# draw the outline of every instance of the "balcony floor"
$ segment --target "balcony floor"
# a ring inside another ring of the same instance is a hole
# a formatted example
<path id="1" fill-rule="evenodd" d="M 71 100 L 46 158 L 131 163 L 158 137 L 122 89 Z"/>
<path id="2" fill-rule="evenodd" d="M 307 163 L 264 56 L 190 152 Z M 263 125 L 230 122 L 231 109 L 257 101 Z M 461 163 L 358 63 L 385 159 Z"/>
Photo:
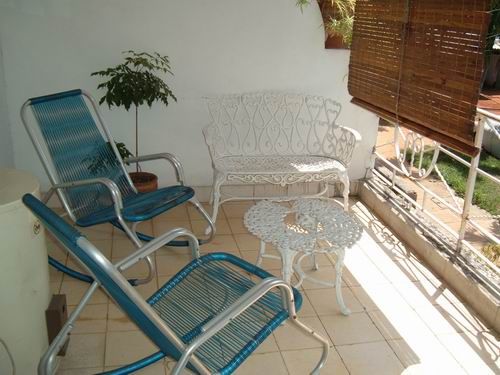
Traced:
<path id="1" fill-rule="evenodd" d="M 329 339 L 332 345 L 327 365 L 321 374 L 384 374 L 489 374 L 500 373 L 500 346 L 497 334 L 489 329 L 448 287 L 411 253 L 408 246 L 397 239 L 360 201 L 352 200 L 350 209 L 366 227 L 361 240 L 347 252 L 343 277 L 343 296 L 352 313 L 349 317 L 342 316 L 336 304 L 334 290 L 305 282 L 302 289 L 304 304 L 299 314 L 303 321 Z M 154 346 L 115 306 L 103 293 L 98 293 L 85 309 L 72 334 L 68 353 L 61 363 L 58 374 L 89 374 L 123 365 L 154 351 Z M 239 370 L 236 374 L 308 374 L 321 353 L 317 344 L 290 326 L 284 325 L 277 330 Z M 251 203 L 235 203 L 224 204 L 218 223 L 218 234 L 213 242 L 202 247 L 202 252 L 219 251 L 231 252 L 252 262 L 256 259 L 258 241 L 245 230 L 242 220 L 243 214 Z M 189 260 L 185 249 L 161 249 L 156 255 L 157 277 L 150 284 L 137 288 L 146 298 Z M 187 227 L 200 234 L 205 226 L 195 211 L 181 207 L 160 218 L 142 225 L 142 232 L 159 234 L 172 227 Z M 97 229 L 83 231 L 107 256 L 116 261 L 131 249 L 129 240 L 110 226 L 101 226 Z M 65 293 L 70 310 L 77 304 L 87 285 L 65 277 L 51 269 L 51 285 L 53 293 Z M 333 280 L 333 262 L 326 256 L 319 259 L 321 268 L 315 272 L 315 277 Z M 167 360 L 144 370 L 144 374 L 168 374 L 173 363 Z M 52 256 L 75 266 L 49 238 L 49 251 Z M 276 275 L 280 275 L 280 262 L 265 259 L 264 267 Z M 128 276 L 143 276 L 146 268 L 141 264 L 128 272 Z"/>

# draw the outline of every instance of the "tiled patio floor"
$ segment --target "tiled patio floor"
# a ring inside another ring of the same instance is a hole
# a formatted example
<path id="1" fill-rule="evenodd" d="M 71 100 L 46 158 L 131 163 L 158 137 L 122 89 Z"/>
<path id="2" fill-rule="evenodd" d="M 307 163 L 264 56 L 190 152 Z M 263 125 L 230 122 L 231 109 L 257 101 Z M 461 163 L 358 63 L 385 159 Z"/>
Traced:
<path id="1" fill-rule="evenodd" d="M 360 241 L 347 252 L 343 291 L 346 302 L 352 311 L 350 317 L 341 316 L 336 304 L 333 290 L 305 282 L 303 287 L 304 305 L 299 314 L 305 322 L 330 340 L 332 345 L 327 365 L 322 374 L 384 374 L 487 374 L 500 373 L 500 345 L 498 339 L 454 293 L 419 261 L 360 201 L 352 200 L 352 210 L 366 228 Z M 153 346 L 102 292 L 95 296 L 79 320 L 72 335 L 68 353 L 62 362 L 58 374 L 88 374 L 112 368 L 132 361 L 155 350 Z M 239 370 L 236 374 L 308 374 L 320 353 L 317 343 L 285 324 L 277 330 Z M 202 252 L 223 251 L 234 253 L 253 262 L 256 257 L 259 242 L 243 228 L 242 217 L 250 203 L 227 203 L 220 215 L 217 238 L 210 244 L 202 247 Z M 156 255 L 157 277 L 150 284 L 137 288 L 146 298 L 171 275 L 189 260 L 185 249 L 161 249 Z M 205 228 L 194 210 L 181 207 L 153 222 L 144 224 L 142 230 L 158 234 L 174 226 L 188 227 L 199 233 Z M 85 231 L 90 239 L 108 256 L 115 260 L 127 253 L 130 248 L 128 240 L 109 226 L 103 226 L 98 229 Z M 86 288 L 85 284 L 62 276 L 51 270 L 52 291 L 66 293 L 69 305 L 75 305 Z M 332 259 L 322 256 L 316 277 L 332 280 L 333 275 Z M 144 374 L 168 374 L 173 363 L 165 361 L 143 371 Z M 273 260 L 266 260 L 263 267 L 279 275 L 280 263 Z M 65 254 L 49 241 L 51 254 L 60 260 L 66 260 Z M 135 276 L 143 275 L 145 268 L 141 265 L 129 273 Z"/>

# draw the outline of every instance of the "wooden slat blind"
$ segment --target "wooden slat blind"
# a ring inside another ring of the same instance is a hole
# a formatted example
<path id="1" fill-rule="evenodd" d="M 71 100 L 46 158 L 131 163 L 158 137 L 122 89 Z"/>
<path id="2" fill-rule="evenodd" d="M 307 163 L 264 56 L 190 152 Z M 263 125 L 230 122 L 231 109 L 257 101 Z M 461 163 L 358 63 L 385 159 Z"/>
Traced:
<path id="1" fill-rule="evenodd" d="M 352 102 L 376 113 L 380 116 L 414 130 L 439 142 L 470 155 L 476 155 L 474 122 L 483 68 L 485 41 L 488 29 L 490 0 L 357 0 L 349 72 L 349 91 L 353 98 Z"/>

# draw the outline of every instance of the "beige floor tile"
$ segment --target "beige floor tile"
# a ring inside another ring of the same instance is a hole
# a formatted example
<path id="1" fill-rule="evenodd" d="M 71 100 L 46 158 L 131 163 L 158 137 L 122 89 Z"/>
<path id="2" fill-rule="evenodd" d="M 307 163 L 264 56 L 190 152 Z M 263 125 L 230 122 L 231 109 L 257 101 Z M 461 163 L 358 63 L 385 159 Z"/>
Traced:
<path id="1" fill-rule="evenodd" d="M 317 348 L 322 346 L 322 343 L 316 340 L 306 333 L 298 328 L 293 324 L 289 322 L 287 322 L 278 328 L 274 333 L 278 345 L 281 350 L 297 350 L 302 349 Z M 300 318 L 301 322 L 309 327 L 326 339 L 329 338 L 319 318 L 317 317 L 304 317 Z"/>
<path id="2" fill-rule="evenodd" d="M 93 368 L 73 369 L 61 369 L 56 372 L 57 375 L 93 375 L 95 374 L 103 371 L 103 367 L 93 367 Z"/>
<path id="3" fill-rule="evenodd" d="M 250 234 L 244 223 L 244 222 L 243 218 L 228 218 L 228 223 L 233 234 Z"/>
<path id="4" fill-rule="evenodd" d="M 436 335 L 440 334 L 469 332 L 475 334 L 479 332 L 483 332 L 488 330 L 488 328 L 477 316 L 471 309 L 464 305 L 450 305 L 446 306 L 430 305 L 429 306 L 419 307 L 414 310 Z"/>
<path id="5" fill-rule="evenodd" d="M 368 312 L 368 314 L 378 329 L 386 339 L 397 339 L 411 337 L 416 337 L 423 341 L 434 335 L 415 312 L 415 311 L 408 307 L 401 307 L 395 304 L 394 307 L 387 311 L 382 311 L 378 310 Z"/>
<path id="6" fill-rule="evenodd" d="M 299 375 L 310 374 L 316 365 L 320 358 L 322 353 L 322 349 L 308 349 L 293 351 L 284 351 L 281 353 L 288 369 L 290 375 Z M 344 375 L 348 375 L 349 373 L 346 368 L 335 348 L 331 347 L 329 352 L 328 359 L 325 365 L 321 370 L 321 374 Z"/>
<path id="7" fill-rule="evenodd" d="M 186 204 L 188 215 L 190 220 L 199 220 L 203 218 L 196 208 L 192 204 L 188 204 L 187 206 Z M 206 212 L 211 216 L 212 214 L 212 207 L 210 204 L 206 203 L 202 203 L 202 205 Z M 219 208 L 218 218 L 220 218 L 224 219 L 225 217 L 223 210 Z"/>
<path id="8" fill-rule="evenodd" d="M 428 280 L 409 283 L 405 283 L 397 286 L 398 290 L 404 299 L 414 308 L 425 306 L 430 304 L 443 306 L 458 305 L 463 304 L 461 300 L 447 287 L 447 285 L 440 281 L 436 281 L 432 282 Z"/>
<path id="9" fill-rule="evenodd" d="M 187 221 L 189 220 L 187 207 L 192 205 L 190 204 L 182 204 L 180 205 L 175 207 L 159 215 L 154 218 L 154 221 L 160 222 L 167 221 L 165 222 L 176 221 Z"/>
<path id="10" fill-rule="evenodd" d="M 349 251 L 346 253 L 345 264 L 344 270 L 346 267 L 352 275 L 360 285 L 371 284 L 389 284 L 390 282 L 384 275 L 371 261 L 364 253 L 360 252 Z M 350 250 L 355 250 L 358 245 L 356 245 Z"/>
<path id="11" fill-rule="evenodd" d="M 402 307 L 409 306 L 407 302 L 402 298 L 395 286 L 391 284 L 385 285 L 376 285 L 364 284 L 364 286 L 354 287 L 350 287 L 355 296 L 367 311 L 382 310 L 389 308 L 391 308 L 396 305 Z"/>
<path id="12" fill-rule="evenodd" d="M 271 334 L 270 336 L 266 338 L 266 340 L 258 346 L 254 353 L 264 353 L 279 352 L 279 348 L 276 342 L 275 336 Z"/>
<path id="13" fill-rule="evenodd" d="M 92 367 L 100 367 L 104 365 L 105 333 L 100 333 L 98 334 L 77 334 L 71 335 L 69 346 L 65 357 L 63 357 L 60 367 L 62 369 L 68 369 Z"/>
<path id="14" fill-rule="evenodd" d="M 189 230 L 192 231 L 191 222 L 188 220 L 172 220 L 170 221 L 154 221 L 153 224 L 153 229 L 155 236 L 160 236 L 171 230 L 175 228 L 184 228 Z"/>
<path id="15" fill-rule="evenodd" d="M 263 258 L 260 267 L 266 270 L 281 270 L 282 266 L 282 262 L 281 259 Z M 258 255 L 258 251 L 241 251 L 241 255 L 243 259 L 255 265 L 257 260 Z M 276 252 L 270 251 L 266 254 L 272 255 L 279 256 Z"/>
<path id="16" fill-rule="evenodd" d="M 258 251 L 260 247 L 260 240 L 255 236 L 251 234 L 235 234 L 234 237 L 236 241 L 238 247 L 240 251 Z"/>
<path id="17" fill-rule="evenodd" d="M 114 238 L 112 242 L 112 250 L 111 252 L 112 258 L 123 258 L 129 255 L 134 252 L 136 248 L 132 241 L 127 238 L 124 238 L 120 237 L 118 238 Z"/>
<path id="18" fill-rule="evenodd" d="M 140 370 L 141 371 L 135 372 L 139 375 L 166 375 L 168 374 L 168 370 L 165 363 L 162 361 L 158 362 L 145 368 Z M 104 368 L 107 371 L 113 370 L 120 367 L 121 366 L 108 366 Z"/>
<path id="19" fill-rule="evenodd" d="M 385 340 L 370 318 L 367 313 L 362 312 L 360 313 L 353 313 L 348 316 L 339 315 L 321 316 L 320 318 L 334 345 L 345 345 Z"/>
<path id="20" fill-rule="evenodd" d="M 129 331 L 125 332 L 108 332 L 106 335 L 106 345 L 105 366 L 118 366 L 130 363 L 151 354 L 157 350 L 156 347 L 145 335 L 138 331 Z"/>
<path id="21" fill-rule="evenodd" d="M 60 244 L 54 240 L 52 240 L 47 237 L 46 242 L 46 246 L 48 255 L 57 260 L 60 262 L 64 263 L 68 257 L 68 253 L 66 249 Z"/>
<path id="22" fill-rule="evenodd" d="M 245 214 L 248 210 L 254 203 L 252 202 L 238 202 L 233 203 L 227 202 L 229 203 L 226 203 L 222 206 L 222 210 L 218 210 L 220 211 L 218 212 L 223 211 L 227 219 L 236 218 L 243 218 Z"/>
<path id="23" fill-rule="evenodd" d="M 78 334 L 79 333 L 102 333 L 106 332 L 107 322 L 107 313 L 108 307 L 107 302 L 103 304 L 87 305 L 81 313 L 73 328 L 72 333 Z M 71 314 L 76 306 L 68 306 L 68 314 Z"/>
<path id="24" fill-rule="evenodd" d="M 67 304 L 70 305 L 77 305 L 81 300 L 84 294 L 89 288 L 90 284 L 72 279 L 69 277 L 65 276 L 61 285 L 61 294 L 66 294 Z M 108 298 L 102 290 L 98 289 L 93 295 L 88 304 L 98 304 L 107 303 Z"/>
<path id="25" fill-rule="evenodd" d="M 399 375 L 403 373 L 403 366 L 389 346 L 385 341 L 378 341 L 380 342 L 363 343 L 351 345 L 340 346 L 336 347 L 347 368 L 351 375 L 393 375 Z"/>
<path id="26" fill-rule="evenodd" d="M 435 274 L 433 272 L 430 267 L 426 265 L 421 261 L 415 258 L 399 260 L 398 259 L 395 263 L 411 281 L 429 281 L 435 283 L 439 282 L 440 278 Z"/>
<path id="27" fill-rule="evenodd" d="M 318 316 L 312 305 L 306 294 L 302 291 L 301 290 L 302 300 L 302 305 L 299 311 L 298 310 L 298 315 L 300 318 L 305 317 L 314 317 Z"/>
<path id="28" fill-rule="evenodd" d="M 173 275 L 189 263 L 192 259 L 191 255 L 187 254 L 182 255 L 160 255 L 156 256 L 157 272 L 158 276 L 166 276 Z"/>
<path id="29" fill-rule="evenodd" d="M 325 266 L 320 266 L 318 270 L 310 269 L 303 267 L 303 271 L 309 276 L 318 280 L 319 280 L 331 283 L 335 281 L 335 268 L 330 265 Z M 321 289 L 325 289 L 332 288 L 315 282 L 309 279 L 305 279 L 302 285 L 305 290 Z"/>
<path id="30" fill-rule="evenodd" d="M 236 370 L 235 375 L 252 375 L 261 374 L 284 375 L 288 374 L 285 364 L 281 355 L 278 351 L 273 353 L 253 354 Z"/>
<path id="31" fill-rule="evenodd" d="M 108 240 L 112 239 L 113 231 L 113 226 L 110 224 L 98 224 L 100 225 L 95 225 L 91 227 L 84 227 L 86 228 L 79 227 L 75 228 L 87 237 L 90 241 L 97 240 Z"/>
<path id="32" fill-rule="evenodd" d="M 331 315 L 340 314 L 340 308 L 338 305 L 336 297 L 336 292 L 334 288 L 328 289 L 314 289 L 306 290 L 306 293 L 314 309 L 318 315 Z M 365 311 L 363 307 L 348 287 L 342 287 L 342 294 L 344 302 L 351 312 L 360 312 Z"/>
<path id="33" fill-rule="evenodd" d="M 438 336 L 438 340 L 444 345 L 462 367 L 470 374 L 490 374 L 492 375 L 500 373 L 500 343 L 495 340 L 488 340 L 483 334 L 475 335 L 460 333 L 455 333 L 451 334 L 443 335 Z"/>
<path id="34" fill-rule="evenodd" d="M 192 220 L 191 222 L 191 226 L 193 233 L 197 234 L 198 236 L 202 235 L 204 236 L 205 231 L 208 225 L 206 220 Z M 230 234 L 232 233 L 230 227 L 228 223 L 225 219 L 218 218 L 216 222 L 216 234 L 221 235 L 226 234 Z"/>
<path id="35" fill-rule="evenodd" d="M 107 331 L 134 331 L 139 329 L 112 301 L 108 305 L 108 320 Z"/>
<path id="36" fill-rule="evenodd" d="M 447 350 L 439 343 L 438 339 L 434 337 L 424 341 L 404 339 L 388 340 L 388 343 L 395 353 L 398 358 L 406 369 L 405 373 L 422 375 L 433 374 L 448 374 L 467 375 L 464 370 Z"/>
<path id="37" fill-rule="evenodd" d="M 216 235 L 214 239 L 209 243 L 202 245 L 200 249 L 202 253 L 215 252 L 222 252 L 239 253 L 239 249 L 233 236 L 231 235 L 226 235 L 220 234 L 222 235 Z"/>

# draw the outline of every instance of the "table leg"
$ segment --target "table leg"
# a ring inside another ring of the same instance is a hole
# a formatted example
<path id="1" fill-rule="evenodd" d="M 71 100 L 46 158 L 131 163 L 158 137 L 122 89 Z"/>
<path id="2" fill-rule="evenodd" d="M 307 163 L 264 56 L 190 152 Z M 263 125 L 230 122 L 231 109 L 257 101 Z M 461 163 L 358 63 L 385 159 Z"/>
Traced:
<path id="1" fill-rule="evenodd" d="M 261 263 L 262 263 L 262 259 L 265 253 L 266 244 L 265 242 L 261 240 L 260 243 L 260 247 L 259 252 L 256 263 L 256 266 L 260 267 Z"/>
<path id="2" fill-rule="evenodd" d="M 282 261 L 282 277 L 285 282 L 291 285 L 291 278 L 293 273 L 293 269 L 294 259 L 296 255 L 296 252 L 288 249 L 284 250 L 280 250 Z"/>
<path id="3" fill-rule="evenodd" d="M 336 275 L 335 285 L 337 302 L 340 308 L 342 314 L 348 316 L 351 312 L 346 306 L 343 299 L 342 292 L 342 272 L 344 264 L 345 250 L 338 250 L 337 256 L 337 260 L 335 265 Z"/>

